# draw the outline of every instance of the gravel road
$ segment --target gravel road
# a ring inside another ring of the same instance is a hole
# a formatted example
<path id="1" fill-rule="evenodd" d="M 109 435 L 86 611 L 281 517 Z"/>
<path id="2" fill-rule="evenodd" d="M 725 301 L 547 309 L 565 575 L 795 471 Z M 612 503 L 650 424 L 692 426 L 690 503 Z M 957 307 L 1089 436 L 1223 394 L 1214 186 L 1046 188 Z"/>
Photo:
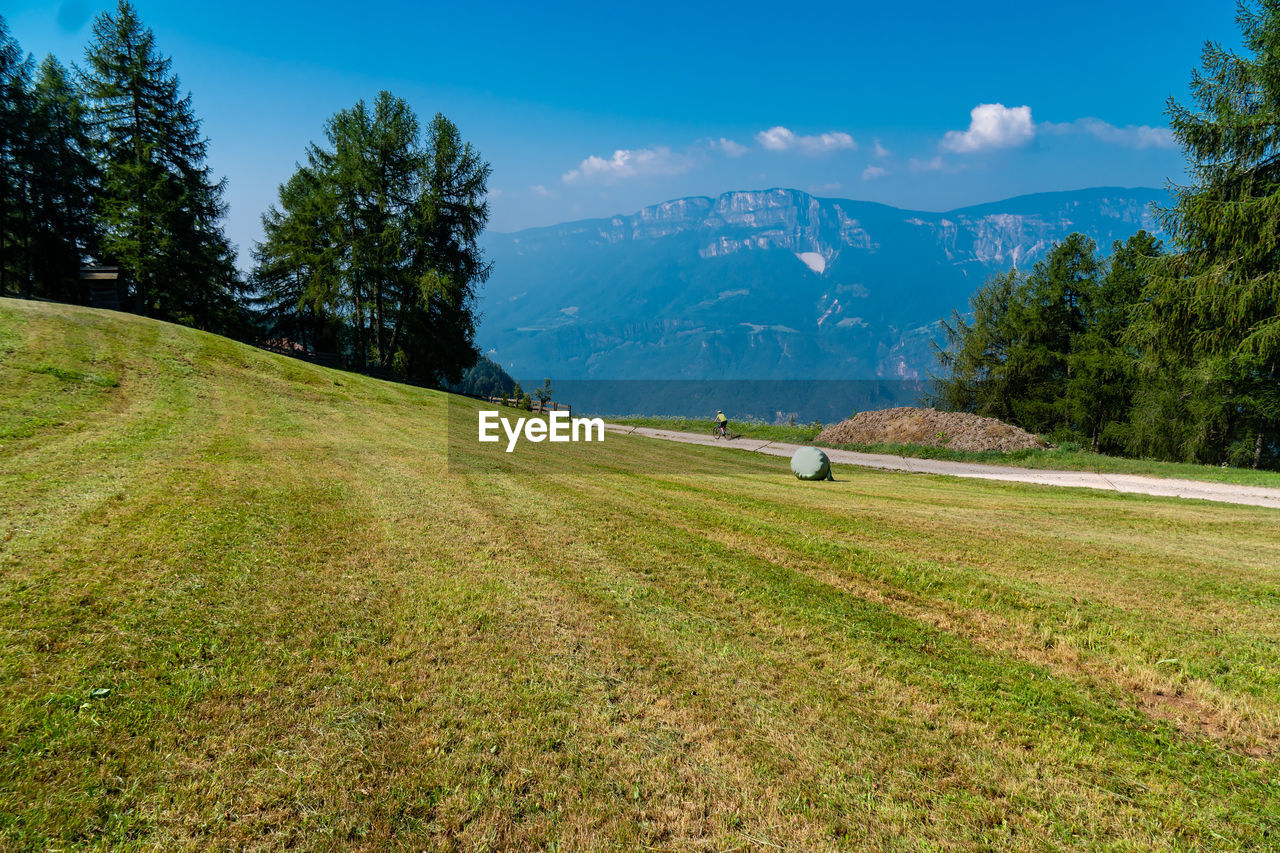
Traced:
<path id="1" fill-rule="evenodd" d="M 823 448 L 833 463 L 900 471 L 1059 486 L 1078 487 L 1168 497 L 1174 497 L 1276 508 L 1280 508 L 1280 488 L 1259 487 L 1134 475 L 1036 469 L 894 456 Z M 606 428 L 611 431 L 659 439 L 790 457 L 801 445 L 741 437 L 728 441 L 715 439 L 708 435 L 641 427 L 607 424 Z"/>

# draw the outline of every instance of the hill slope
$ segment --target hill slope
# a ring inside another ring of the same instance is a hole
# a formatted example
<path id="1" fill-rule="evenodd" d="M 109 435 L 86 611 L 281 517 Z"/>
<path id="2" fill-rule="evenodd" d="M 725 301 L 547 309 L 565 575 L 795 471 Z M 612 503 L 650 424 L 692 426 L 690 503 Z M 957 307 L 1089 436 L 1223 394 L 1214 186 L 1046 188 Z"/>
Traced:
<path id="1" fill-rule="evenodd" d="M 548 849 L 729 848 L 1023 850 L 1112 847 L 1225 850 L 1267 846 L 1279 830 L 1280 788 L 1274 785 L 1280 704 L 1275 515 L 1269 511 L 844 469 L 831 484 L 798 484 L 782 460 L 610 435 L 604 445 L 560 445 L 510 454 L 475 444 L 471 402 L 302 364 L 190 330 L 114 313 L 0 300 L 0 769 L 0 848 Z"/>
<path id="2" fill-rule="evenodd" d="M 1158 230 L 1151 205 L 1169 200 L 1162 190 L 1110 188 L 1026 196 L 942 213 L 902 210 L 869 202 L 814 197 L 798 190 L 776 189 L 672 200 L 629 215 L 484 236 L 486 248 L 494 262 L 494 276 L 484 288 L 478 342 L 520 378 L 570 378 L 923 379 L 936 366 L 931 346 L 938 320 L 966 307 L 970 296 L 992 272 L 1031 265 L 1073 230 L 1093 236 L 1103 253 L 1141 228 Z"/>

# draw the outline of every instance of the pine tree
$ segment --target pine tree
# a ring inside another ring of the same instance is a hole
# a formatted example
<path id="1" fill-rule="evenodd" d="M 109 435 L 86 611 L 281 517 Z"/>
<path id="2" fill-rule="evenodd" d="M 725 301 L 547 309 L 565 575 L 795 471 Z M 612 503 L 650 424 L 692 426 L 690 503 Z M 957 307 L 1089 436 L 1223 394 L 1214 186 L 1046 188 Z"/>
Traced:
<path id="1" fill-rule="evenodd" d="M 1021 310 L 1020 300 L 1025 278 L 1016 268 L 993 275 L 970 299 L 971 321 L 956 311 L 950 320 L 941 321 L 946 343 L 935 351 L 944 374 L 933 378 L 933 387 L 927 399 L 930 406 L 949 411 L 964 411 L 1008 421 L 1012 419 L 1014 402 L 1021 389 L 1009 366 L 1010 353 L 1018 339 L 1016 316 Z"/>
<path id="2" fill-rule="evenodd" d="M 1134 256 L 1154 253 L 1150 236 L 1142 232 L 1125 244 L 1115 243 L 1116 257 L 1106 263 L 1097 258 L 1094 241 L 1076 232 L 1051 248 L 1045 259 L 1036 263 L 1028 276 L 1014 270 L 993 276 L 971 299 L 972 321 L 957 314 L 943 326 L 947 341 L 937 354 L 946 374 L 936 380 L 930 402 L 944 409 L 967 411 L 1012 422 L 1037 433 L 1073 440 L 1082 439 L 1098 447 L 1104 433 L 1114 445 L 1117 425 L 1128 416 L 1132 354 L 1117 344 L 1141 282 Z"/>
<path id="3" fill-rule="evenodd" d="M 1018 389 L 1012 407 L 1013 421 L 1034 432 L 1080 435 L 1080 425 L 1072 421 L 1066 389 L 1071 377 L 1071 353 L 1090 322 L 1100 268 L 1094 242 L 1083 234 L 1073 233 L 1051 249 L 1045 259 L 1036 263 L 1024 284 L 1019 301 L 1022 310 L 1015 313 L 1016 337 L 1008 357 L 1008 368 L 1017 377 Z"/>
<path id="4" fill-rule="evenodd" d="M 182 95 L 178 78 L 171 73 L 171 60 L 159 52 L 152 31 L 143 26 L 131 4 L 121 0 L 114 14 L 104 13 L 95 20 L 82 79 L 93 118 L 102 167 L 101 213 L 103 257 L 119 264 L 132 280 L 135 311 L 203 328 L 233 332 L 239 319 L 236 299 L 242 291 L 234 265 L 234 253 L 219 225 L 225 213 L 224 184 L 213 180 L 206 161 L 207 147 L 189 95 Z"/>
<path id="5" fill-rule="evenodd" d="M 491 265 L 485 260 L 477 242 L 488 220 L 487 182 L 492 170 L 470 143 L 464 141 L 457 127 L 442 114 L 435 115 L 428 129 L 421 171 L 422 192 L 414 208 L 412 276 L 417 285 L 417 297 L 406 305 L 413 334 L 405 347 L 413 373 L 436 382 L 457 382 L 479 354 L 474 344 L 475 320 L 473 306 L 477 288 L 491 275 Z"/>
<path id="6" fill-rule="evenodd" d="M 346 271 L 351 295 L 358 365 L 371 364 L 384 369 L 393 366 L 403 328 L 405 310 L 413 304 L 409 212 L 420 189 L 418 169 L 422 155 L 418 122 L 407 102 L 382 91 L 370 111 L 362 101 L 332 117 L 325 132 L 333 149 L 320 157 L 336 196 L 349 259 Z"/>
<path id="7" fill-rule="evenodd" d="M 1131 339 L 1144 352 L 1143 377 L 1132 448 L 1139 452 L 1205 462 L 1261 463 L 1273 455 L 1280 428 L 1280 397 L 1275 390 L 1280 361 L 1280 0 L 1240 6 L 1237 18 L 1248 53 L 1240 55 L 1210 42 L 1203 50 L 1202 69 L 1192 73 L 1192 105 L 1169 101 L 1172 132 L 1190 160 L 1193 181 L 1175 190 L 1175 204 L 1163 218 L 1175 251 L 1155 265 Z"/>
<path id="8" fill-rule="evenodd" d="M 35 129 L 33 148 L 35 166 L 31 186 L 33 200 L 32 263 L 36 290 L 43 296 L 64 301 L 85 302 L 88 295 L 81 292 L 77 273 L 85 258 L 97 252 L 97 231 L 93 208 L 97 179 L 85 106 L 63 66 L 50 55 L 41 65 L 32 93 L 32 121 Z"/>
<path id="9" fill-rule="evenodd" d="M 321 177 L 308 167 L 302 167 L 279 190 L 279 209 L 272 207 L 263 216 L 264 240 L 255 247 L 253 283 L 258 293 L 255 303 L 270 339 L 292 341 L 311 351 L 333 352 L 339 350 L 341 285 L 337 269 L 338 241 L 334 231 L 336 201 Z"/>
<path id="10" fill-rule="evenodd" d="M 19 45 L 12 37 L 4 19 L 0 15 L 0 295 L 11 291 L 29 294 L 31 286 L 29 255 L 31 218 L 29 183 L 31 168 L 30 82 L 32 73 L 32 59 L 24 56 Z"/>
<path id="11" fill-rule="evenodd" d="M 475 363 L 473 304 L 476 286 L 487 278 L 490 270 L 476 243 L 487 219 L 486 184 L 490 169 L 447 119 L 437 115 L 423 140 L 416 117 L 406 102 L 382 91 L 370 110 L 363 101 L 334 115 L 324 126 L 328 147 L 309 146 L 306 164 L 280 189 L 279 204 L 264 215 L 264 240 L 255 248 L 255 281 L 264 293 L 258 305 L 269 323 L 282 331 L 342 325 L 349 337 L 344 348 L 354 366 L 385 369 L 435 383 L 460 381 L 463 371 Z"/>
<path id="12" fill-rule="evenodd" d="M 1146 281 L 1145 267 L 1162 252 L 1161 242 L 1147 232 L 1141 230 L 1126 241 L 1115 241 L 1103 275 L 1087 306 L 1086 328 L 1073 338 L 1069 356 L 1070 375 L 1066 384 L 1064 402 L 1068 420 L 1094 450 L 1112 453 L 1123 451 L 1129 432 L 1126 426 L 1133 401 L 1137 355 L 1123 340 Z"/>

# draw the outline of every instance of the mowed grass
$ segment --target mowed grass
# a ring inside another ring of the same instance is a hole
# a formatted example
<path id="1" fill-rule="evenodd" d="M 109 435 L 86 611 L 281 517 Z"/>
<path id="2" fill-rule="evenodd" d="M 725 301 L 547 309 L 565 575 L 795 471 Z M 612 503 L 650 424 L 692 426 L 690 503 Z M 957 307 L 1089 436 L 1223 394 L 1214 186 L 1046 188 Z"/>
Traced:
<path id="1" fill-rule="evenodd" d="M 1280 847 L 1280 530 L 1274 510 L 836 467 L 836 483 L 799 483 L 780 458 L 610 434 L 603 445 L 477 445 L 474 402 L 310 366 L 189 330 L 118 314 L 0 299 L 0 849 L 611 850 L 1268 850 Z"/>
<path id="2" fill-rule="evenodd" d="M 875 454 L 1055 470 L 1088 471 L 1106 474 L 1126 474 L 1278 488 L 1280 484 L 1280 472 L 1274 471 L 1120 457 L 1064 447 L 1010 451 L 962 451 L 924 445 L 880 443 L 876 444 L 822 444 L 818 446 Z M 813 444 L 821 429 L 811 425 L 768 424 L 749 421 L 730 421 L 732 436 L 800 444 Z M 614 422 L 637 426 L 706 434 L 711 434 L 711 421 L 676 417 L 648 416 L 636 415 L 609 419 Z"/>

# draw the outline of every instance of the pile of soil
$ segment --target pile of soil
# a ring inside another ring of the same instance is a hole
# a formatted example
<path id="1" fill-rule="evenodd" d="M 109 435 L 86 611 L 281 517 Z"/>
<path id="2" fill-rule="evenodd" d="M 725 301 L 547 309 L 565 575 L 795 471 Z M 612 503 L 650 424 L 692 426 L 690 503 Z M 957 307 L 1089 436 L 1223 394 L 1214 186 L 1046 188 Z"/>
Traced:
<path id="1" fill-rule="evenodd" d="M 884 443 L 932 446 L 961 451 L 1008 451 L 1032 448 L 1044 448 L 1050 446 L 1037 436 L 993 418 L 986 418 L 967 413 L 945 412 L 924 408 L 901 407 L 883 410 L 863 412 L 850 419 L 826 428 L 814 439 L 818 443 L 834 445 L 843 444 L 867 445 Z"/>

